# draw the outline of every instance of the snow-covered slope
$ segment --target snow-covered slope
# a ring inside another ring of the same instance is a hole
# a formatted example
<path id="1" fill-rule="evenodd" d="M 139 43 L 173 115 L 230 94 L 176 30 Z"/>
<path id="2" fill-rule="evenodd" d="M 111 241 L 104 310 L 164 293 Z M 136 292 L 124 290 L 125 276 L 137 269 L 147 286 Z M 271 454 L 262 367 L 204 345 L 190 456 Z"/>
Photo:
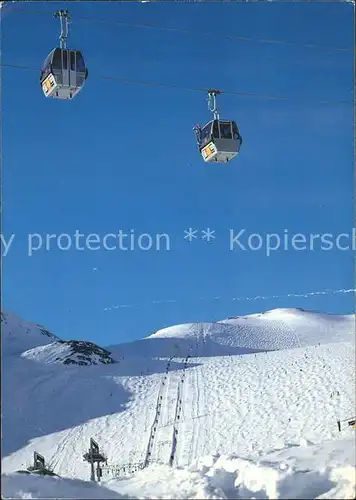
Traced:
<path id="1" fill-rule="evenodd" d="M 342 342 L 352 340 L 355 330 L 355 315 L 338 315 L 324 314 L 296 309 L 276 309 L 260 314 L 254 314 L 231 318 L 212 323 L 190 323 L 172 326 L 158 331 L 145 339 L 118 346 L 111 346 L 107 348 L 115 355 L 119 346 L 120 355 L 136 355 L 141 352 L 149 356 L 173 356 L 184 357 L 188 355 L 201 357 L 223 355 L 241 354 L 308 346 L 320 343 Z"/>
<path id="2" fill-rule="evenodd" d="M 264 498 L 338 498 L 335 488 L 345 487 L 350 493 L 350 484 L 355 446 L 351 438 L 353 430 L 346 425 L 339 433 L 337 422 L 355 415 L 355 316 L 337 316 L 293 309 L 279 309 L 262 314 L 228 319 L 215 323 L 180 325 L 162 330 L 140 341 L 112 347 L 115 364 L 82 367 L 49 362 L 52 355 L 45 352 L 42 362 L 22 348 L 8 349 L 3 357 L 3 473 L 11 474 L 30 465 L 34 450 L 42 454 L 58 474 L 67 478 L 89 480 L 90 468 L 82 457 L 89 445 L 90 438 L 94 438 L 108 458 L 108 464 L 103 471 L 104 487 L 132 497 L 180 498 L 186 490 L 189 498 Z M 136 474 L 134 478 L 117 482 L 114 475 L 132 470 L 133 463 L 150 467 Z M 348 456 L 332 455 L 340 439 L 347 439 Z M 308 441 L 316 444 L 308 458 L 303 456 L 305 446 L 292 458 L 297 446 Z M 199 459 L 210 455 L 210 465 L 198 467 Z M 16 476 L 8 476 L 5 483 L 12 490 Z M 42 348 L 44 352 L 54 344 L 52 339 Z M 282 462 L 288 462 L 291 468 L 279 469 Z M 293 470 L 297 462 L 301 464 L 303 472 Z M 25 478 L 36 482 L 35 492 L 41 478 Z M 326 445 L 328 460 L 322 460 Z M 6 334 L 3 344 L 10 338 Z M 217 455 L 225 456 L 217 461 Z"/>
<path id="3" fill-rule="evenodd" d="M 40 346 L 49 344 L 60 339 L 56 336 L 41 325 L 22 320 L 21 318 L 14 313 L 10 312 L 1 312 L 1 326 L 2 348 L 4 354 L 19 354 L 29 349 Z"/>

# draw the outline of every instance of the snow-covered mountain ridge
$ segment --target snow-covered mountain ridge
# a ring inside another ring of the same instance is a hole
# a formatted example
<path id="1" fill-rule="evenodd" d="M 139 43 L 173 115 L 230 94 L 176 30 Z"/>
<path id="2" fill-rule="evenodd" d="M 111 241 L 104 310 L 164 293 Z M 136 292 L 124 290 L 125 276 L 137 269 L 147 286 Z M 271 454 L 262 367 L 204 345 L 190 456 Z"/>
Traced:
<path id="1" fill-rule="evenodd" d="M 279 308 L 262 313 L 234 317 L 214 322 L 188 323 L 163 328 L 143 339 L 124 344 L 112 345 L 107 347 L 114 355 L 136 355 L 140 351 L 147 356 L 174 357 L 183 358 L 187 356 L 200 357 L 226 355 L 254 353 L 314 345 L 322 343 L 339 342 L 352 340 L 355 333 L 355 315 L 336 315 L 294 308 Z"/>
<path id="2" fill-rule="evenodd" d="M 3 311 L 1 314 L 1 325 L 2 347 L 4 354 L 17 354 L 25 358 L 44 363 L 57 363 L 79 365 L 88 365 L 107 364 L 114 363 L 109 352 L 93 343 L 85 341 L 67 340 L 62 340 L 41 325 L 22 320 L 19 316 L 13 313 Z"/>
<path id="3" fill-rule="evenodd" d="M 13 313 L 1 312 L 3 352 L 17 353 L 22 356 L 39 362 L 87 365 L 113 363 L 124 356 L 175 357 L 179 358 L 227 355 L 254 353 L 299 347 L 323 343 L 346 341 L 352 339 L 355 332 L 355 315 L 336 315 L 289 308 L 279 308 L 262 313 L 232 317 L 214 322 L 189 323 L 171 326 L 159 330 L 143 339 L 114 345 L 103 348 L 93 343 L 84 341 L 62 340 L 41 325 L 24 321 Z"/>
<path id="4" fill-rule="evenodd" d="M 8 353 L 16 353 L 24 357 L 38 362 L 89 365 L 114 363 L 124 356 L 167 357 L 185 358 L 186 356 L 199 357 L 254 353 L 299 347 L 323 343 L 348 341 L 353 338 L 355 331 L 355 315 L 336 315 L 289 308 L 279 308 L 262 313 L 232 317 L 214 322 L 188 323 L 163 328 L 148 336 L 139 340 L 114 345 L 103 348 L 93 343 L 84 341 L 62 340 L 42 325 L 24 321 L 14 313 L 2 312 L 1 317 L 3 352 Z"/>

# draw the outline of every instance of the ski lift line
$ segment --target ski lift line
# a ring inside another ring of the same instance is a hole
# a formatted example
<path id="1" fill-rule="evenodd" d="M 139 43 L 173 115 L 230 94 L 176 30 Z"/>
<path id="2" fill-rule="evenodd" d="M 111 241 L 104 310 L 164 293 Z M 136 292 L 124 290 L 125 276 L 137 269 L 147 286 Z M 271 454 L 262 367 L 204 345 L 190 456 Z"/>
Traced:
<path id="1" fill-rule="evenodd" d="M 342 100 L 316 100 L 309 98 L 287 96 L 271 95 L 259 93 L 225 90 L 221 90 L 220 93 L 221 94 L 245 97 L 252 97 L 261 98 L 267 100 L 296 100 L 308 102 L 313 102 L 323 104 L 350 104 L 354 101 Z M 153 86 L 197 92 L 209 93 L 210 89 L 197 87 L 185 87 L 177 85 L 162 83 L 164 82 L 158 82 L 124 79 L 116 76 L 94 75 L 92 76 L 102 79 L 118 81 L 122 83 Z"/>
<path id="2" fill-rule="evenodd" d="M 121 21 L 101 19 L 83 16 L 76 16 L 75 19 L 79 21 L 84 21 L 105 24 L 115 25 L 125 27 L 135 28 L 154 29 L 162 31 L 172 32 L 190 35 L 213 37 L 215 39 L 219 38 L 234 41 L 240 41 L 255 42 L 264 44 L 285 45 L 300 47 L 323 50 L 349 53 L 352 52 L 352 48 L 343 47 L 325 46 L 317 44 L 292 41 L 287 40 L 269 39 L 254 37 L 231 35 L 219 35 L 213 32 L 198 32 L 187 29 L 161 26 L 150 24 L 137 24 L 121 22 Z M 23 12 L 36 15 L 48 15 L 53 17 L 53 13 L 48 11 L 32 10 L 21 8 L 17 8 L 17 12 Z"/>
<path id="3" fill-rule="evenodd" d="M 220 94 L 244 97 L 253 97 L 268 100 L 301 101 L 301 102 L 321 104 L 353 104 L 353 100 L 316 100 L 312 98 L 307 98 L 295 96 L 270 95 L 266 94 L 249 92 L 222 90 L 221 89 Z M 142 85 L 172 89 L 178 89 L 187 91 L 208 93 L 210 89 L 197 87 L 187 87 L 159 82 L 127 79 L 111 75 L 91 74 L 91 78 L 97 78 L 102 80 L 113 81 L 125 84 L 134 85 Z M 39 71 L 38 69 L 30 66 L 6 63 L 0 63 L 0 67 L 4 67 L 25 70 Z"/>

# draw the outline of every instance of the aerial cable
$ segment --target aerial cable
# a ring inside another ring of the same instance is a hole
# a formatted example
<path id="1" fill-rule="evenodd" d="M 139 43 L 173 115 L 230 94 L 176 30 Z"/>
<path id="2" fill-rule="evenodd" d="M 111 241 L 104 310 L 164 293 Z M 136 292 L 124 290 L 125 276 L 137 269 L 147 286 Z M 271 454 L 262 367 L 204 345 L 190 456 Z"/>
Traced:
<path id="1" fill-rule="evenodd" d="M 179 33 L 190 35 L 203 36 L 225 39 L 235 41 L 242 41 L 255 42 L 264 44 L 285 45 L 330 51 L 345 52 L 353 52 L 353 49 L 345 47 L 326 46 L 310 43 L 305 43 L 285 40 L 267 39 L 255 37 L 231 35 L 222 35 L 212 32 L 198 32 L 181 28 L 172 28 L 148 24 L 139 24 L 127 23 L 119 21 L 94 18 L 83 16 L 76 16 L 76 20 L 82 21 L 93 22 L 104 24 L 116 25 L 124 27 L 153 29 Z M 21 8 L 16 8 L 17 12 L 22 12 L 37 15 L 53 15 L 51 12 L 39 10 L 32 10 Z"/>
<path id="2" fill-rule="evenodd" d="M 272 95 L 260 93 L 246 92 L 239 91 L 221 90 L 220 94 L 235 96 L 260 98 L 266 100 L 281 100 L 302 101 L 307 103 L 330 104 L 353 104 L 354 100 L 318 100 L 311 98 L 300 97 L 296 96 L 276 95 Z M 183 90 L 188 91 L 209 93 L 210 89 L 199 87 L 185 87 L 178 85 L 169 84 L 162 82 L 126 79 L 112 75 L 91 74 L 91 78 L 96 78 L 104 80 L 110 80 L 124 84 L 135 85 L 145 85 L 149 86 Z M 6 63 L 0 63 L 0 67 L 5 67 L 23 70 L 41 71 L 39 69 L 30 66 Z"/>
<path id="3" fill-rule="evenodd" d="M 60 18 L 61 28 L 61 33 L 59 38 L 60 40 L 60 48 L 62 49 L 66 49 L 67 47 L 67 41 L 69 33 L 68 25 L 70 21 L 70 15 L 68 11 L 69 10 L 58 10 L 54 15 L 55 18 Z"/>
<path id="4" fill-rule="evenodd" d="M 215 120 L 219 120 L 219 113 L 217 108 L 216 99 L 216 95 L 220 95 L 221 92 L 218 90 L 210 89 L 208 92 L 208 106 L 209 110 L 213 113 L 214 119 Z"/>

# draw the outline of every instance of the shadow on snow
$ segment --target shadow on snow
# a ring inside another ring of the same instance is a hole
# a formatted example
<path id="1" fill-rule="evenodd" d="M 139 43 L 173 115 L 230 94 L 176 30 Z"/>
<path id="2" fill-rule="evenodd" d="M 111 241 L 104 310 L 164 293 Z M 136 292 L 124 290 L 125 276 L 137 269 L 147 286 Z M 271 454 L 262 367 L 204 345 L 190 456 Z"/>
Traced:
<path id="1" fill-rule="evenodd" d="M 121 378 L 165 373 L 167 369 L 167 360 L 158 360 L 141 358 L 119 359 L 116 364 L 89 366 L 65 366 L 61 364 L 46 364 L 14 356 L 3 358 L 3 370 L 4 374 L 2 388 L 2 420 L 3 434 L 2 449 L 4 457 L 27 445 L 31 439 L 62 431 L 83 424 L 92 419 L 124 411 L 133 394 L 123 386 Z M 171 362 L 170 371 L 183 369 L 184 363 Z"/>

